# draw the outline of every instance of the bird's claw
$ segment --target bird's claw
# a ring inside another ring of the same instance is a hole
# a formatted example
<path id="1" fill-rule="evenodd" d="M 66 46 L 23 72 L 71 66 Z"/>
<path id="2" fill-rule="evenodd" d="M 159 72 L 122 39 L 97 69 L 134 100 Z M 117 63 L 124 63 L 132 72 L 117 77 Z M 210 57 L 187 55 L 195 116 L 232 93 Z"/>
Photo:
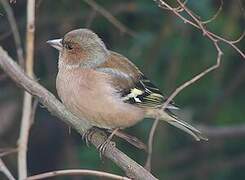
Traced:
<path id="1" fill-rule="evenodd" d="M 105 153 L 106 148 L 111 145 L 111 146 L 115 147 L 116 145 L 116 143 L 112 141 L 111 142 L 111 138 L 107 138 L 104 142 L 97 147 L 97 148 L 99 152 L 100 157 L 102 160 L 102 157 Z"/>
<path id="2" fill-rule="evenodd" d="M 92 137 L 96 130 L 96 129 L 92 127 L 93 128 L 91 128 L 82 134 L 82 138 L 85 142 L 88 147 L 89 147 L 90 142 Z"/>
<path id="3" fill-rule="evenodd" d="M 119 129 L 120 128 L 115 128 L 117 129 L 114 129 L 108 138 L 101 144 L 96 148 L 98 149 L 100 153 L 100 157 L 101 159 L 102 155 L 104 155 L 106 148 L 110 145 L 112 145 L 114 147 L 116 146 L 115 142 L 113 142 L 111 141 L 114 135 Z"/>

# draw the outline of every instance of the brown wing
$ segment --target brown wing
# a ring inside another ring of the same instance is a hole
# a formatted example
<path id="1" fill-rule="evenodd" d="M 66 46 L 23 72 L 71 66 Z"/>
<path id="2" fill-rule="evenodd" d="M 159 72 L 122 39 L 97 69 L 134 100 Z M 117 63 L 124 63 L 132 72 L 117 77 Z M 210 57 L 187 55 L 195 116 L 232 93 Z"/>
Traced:
<path id="1" fill-rule="evenodd" d="M 111 57 L 104 63 L 98 67 L 98 70 L 110 74 L 112 78 L 112 82 L 114 86 L 118 91 L 121 95 L 124 101 L 131 104 L 142 107 L 159 107 L 168 99 L 160 91 L 157 87 L 150 82 L 136 66 L 125 57 L 117 53 L 111 51 Z M 167 108 L 172 109 L 178 109 L 174 104 L 173 100 Z M 109 68 L 113 66 L 113 69 Z"/>
<path id="2" fill-rule="evenodd" d="M 111 51 L 111 55 L 109 59 L 105 62 L 96 68 L 99 70 L 108 73 L 112 74 L 112 82 L 115 87 L 120 91 L 123 89 L 126 89 L 132 86 L 133 86 L 134 83 L 137 82 L 140 77 L 141 73 L 142 74 L 136 66 L 125 57 L 115 52 Z M 109 67 L 113 67 L 113 71 L 111 68 Z"/>

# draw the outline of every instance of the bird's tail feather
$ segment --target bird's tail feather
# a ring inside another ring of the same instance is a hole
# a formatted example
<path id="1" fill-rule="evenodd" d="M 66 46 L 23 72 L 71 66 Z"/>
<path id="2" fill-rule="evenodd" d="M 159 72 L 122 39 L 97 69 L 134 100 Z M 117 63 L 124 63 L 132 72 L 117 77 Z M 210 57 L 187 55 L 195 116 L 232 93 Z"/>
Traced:
<path id="1" fill-rule="evenodd" d="M 166 112 L 164 113 L 166 113 L 170 116 L 172 117 L 170 118 L 166 118 L 165 114 L 161 119 L 164 120 L 170 124 L 182 130 L 191 135 L 198 141 L 203 140 L 207 141 L 209 139 L 203 135 L 200 131 L 189 124 L 188 123 L 178 119 L 171 111 L 171 114 L 170 114 Z"/>

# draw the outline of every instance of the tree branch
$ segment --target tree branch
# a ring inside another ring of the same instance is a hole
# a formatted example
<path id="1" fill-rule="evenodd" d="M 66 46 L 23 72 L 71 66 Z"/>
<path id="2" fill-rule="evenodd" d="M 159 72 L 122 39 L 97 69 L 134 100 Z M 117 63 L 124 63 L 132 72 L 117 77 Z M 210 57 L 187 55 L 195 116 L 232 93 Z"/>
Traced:
<path id="1" fill-rule="evenodd" d="M 18 149 L 16 148 L 2 148 L 4 149 L 0 148 L 0 158 L 7 155 L 15 153 L 19 152 L 18 151 Z"/>
<path id="2" fill-rule="evenodd" d="M 9 170 L 4 163 L 0 157 L 0 171 L 4 173 L 6 177 L 10 180 L 15 180 L 15 179 Z"/>
<path id="3" fill-rule="evenodd" d="M 32 122 L 31 124 L 32 108 L 32 95 L 26 92 L 25 91 L 24 96 L 23 107 L 20 131 L 18 143 L 18 150 L 19 148 L 18 157 L 18 169 L 19 179 L 23 179 L 27 177 L 27 150 L 29 134 L 30 129 Z M 26 57 L 25 66 L 26 72 L 28 76 L 33 77 L 34 75 L 33 71 L 33 67 L 34 61 L 33 63 L 34 49 L 34 43 L 35 21 L 35 0 L 28 0 L 27 3 L 27 20 L 26 41 Z"/>
<path id="4" fill-rule="evenodd" d="M 33 180 L 44 179 L 52 177 L 68 175 L 79 175 L 92 176 L 96 176 L 102 178 L 118 180 L 130 180 L 130 179 L 126 177 L 120 176 L 105 172 L 101 171 L 90 170 L 82 169 L 72 169 L 68 170 L 60 170 L 49 172 L 44 173 L 32 176 L 29 177 L 24 180 Z"/>
<path id="5" fill-rule="evenodd" d="M 182 11 L 181 12 L 185 10 L 185 12 L 191 16 L 192 19 L 194 17 L 194 22 L 186 18 L 182 15 L 181 15 L 179 10 L 178 12 L 178 9 L 171 7 L 169 4 L 162 0 L 152 0 L 155 1 L 158 5 L 159 7 L 163 9 L 167 9 L 169 10 L 179 18 L 185 22 L 183 23 L 187 23 L 196 28 L 203 31 L 204 30 L 206 31 L 202 33 L 204 34 L 202 35 L 207 35 L 217 39 L 217 40 L 225 43 L 229 45 L 240 54 L 243 59 L 245 59 L 245 53 L 241 50 L 235 45 L 237 42 L 234 43 L 232 40 L 228 40 L 212 32 L 207 30 L 208 29 L 203 28 L 203 24 L 200 20 L 197 24 L 195 20 L 196 18 L 190 11 L 191 10 L 187 9 L 184 3 L 182 3 L 178 0 L 177 1 L 180 6 Z M 243 35 L 239 36 L 241 37 Z M 242 40 L 240 38 L 238 39 Z"/>
<path id="6" fill-rule="evenodd" d="M 0 65 L 3 69 L 16 83 L 38 99 L 50 112 L 75 129 L 79 133 L 82 135 L 90 126 L 86 121 L 78 118 L 68 111 L 62 103 L 58 100 L 57 100 L 55 96 L 42 86 L 34 80 L 27 76 L 23 71 L 8 55 L 0 46 Z M 118 149 L 111 144 L 109 144 L 105 150 L 104 156 L 110 159 L 115 163 L 130 177 L 134 179 L 147 180 L 155 180 L 156 178 L 141 166 L 134 161 Z M 92 135 L 91 142 L 96 148 L 104 142 L 106 137 L 104 136 L 100 130 Z"/>
<path id="7" fill-rule="evenodd" d="M 153 144 L 154 136 L 157 126 L 159 122 L 159 119 L 155 119 L 155 120 L 151 128 L 148 139 L 148 154 L 147 159 L 145 165 L 145 167 L 150 173 L 151 169 L 151 162 L 152 156 Z"/>
<path id="8" fill-rule="evenodd" d="M 226 43 L 236 50 L 245 60 L 245 54 L 234 44 L 240 41 L 243 37 L 243 35 L 237 40 L 239 41 L 230 41 L 223 38 L 209 31 L 208 30 L 204 25 L 215 19 L 221 10 L 222 9 L 223 1 L 221 0 L 221 5 L 217 13 L 209 20 L 205 22 L 200 21 L 198 17 L 190 10 L 185 6 L 187 1 L 181 2 L 180 0 L 176 0 L 178 4 L 178 7 L 173 7 L 171 6 L 163 0 L 154 0 L 158 5 L 160 8 L 169 10 L 186 23 L 187 23 L 197 28 L 202 31 L 203 35 L 207 37 L 212 43 L 216 49 L 217 55 L 215 64 L 206 69 L 195 76 L 188 81 L 187 81 L 174 90 L 165 102 L 162 107 L 163 111 L 171 101 L 183 90 L 187 87 L 196 82 L 206 75 L 219 67 L 221 62 L 221 58 L 223 54 L 223 53 L 218 43 L 220 41 Z M 150 150 L 152 145 L 154 134 L 154 132 L 159 121 L 155 121 L 151 129 L 149 139 L 148 147 Z M 146 165 L 150 168 L 151 153 L 149 153 L 148 156 Z M 190 18 L 190 20 L 185 17 L 181 14 L 181 12 L 185 12 Z"/>

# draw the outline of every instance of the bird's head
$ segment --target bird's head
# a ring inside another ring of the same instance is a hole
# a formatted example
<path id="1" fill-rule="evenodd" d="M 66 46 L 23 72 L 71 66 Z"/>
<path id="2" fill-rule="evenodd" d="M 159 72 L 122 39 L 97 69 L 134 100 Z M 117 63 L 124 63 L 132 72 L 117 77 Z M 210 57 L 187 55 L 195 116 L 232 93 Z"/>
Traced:
<path id="1" fill-rule="evenodd" d="M 62 39 L 56 39 L 47 41 L 48 44 L 55 48 L 59 51 L 59 65 L 61 64 L 65 66 L 75 67 L 79 66 L 80 67 L 92 67 L 104 62 L 109 53 L 109 52 L 106 47 L 102 40 L 99 38 L 97 34 L 88 29 L 79 29 L 68 32 Z"/>

